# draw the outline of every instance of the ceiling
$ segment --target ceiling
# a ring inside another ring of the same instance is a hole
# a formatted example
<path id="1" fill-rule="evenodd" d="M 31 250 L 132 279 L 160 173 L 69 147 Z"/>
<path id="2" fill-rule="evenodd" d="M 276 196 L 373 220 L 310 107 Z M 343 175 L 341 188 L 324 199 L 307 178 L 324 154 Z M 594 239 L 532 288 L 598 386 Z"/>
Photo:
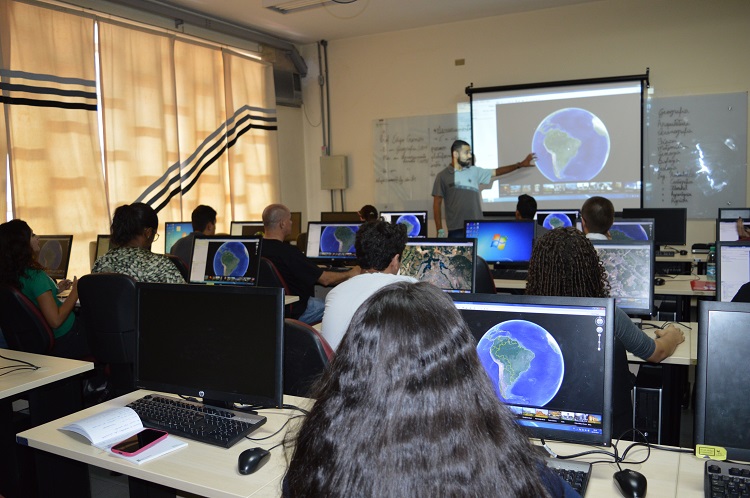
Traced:
<path id="1" fill-rule="evenodd" d="M 357 0 L 348 4 L 331 4 L 287 14 L 282 14 L 263 7 L 263 0 L 146 0 L 163 5 L 169 4 L 235 24 L 252 28 L 300 44 L 312 43 L 321 40 L 332 40 L 387 32 L 440 24 L 591 2 L 596 0 Z"/>

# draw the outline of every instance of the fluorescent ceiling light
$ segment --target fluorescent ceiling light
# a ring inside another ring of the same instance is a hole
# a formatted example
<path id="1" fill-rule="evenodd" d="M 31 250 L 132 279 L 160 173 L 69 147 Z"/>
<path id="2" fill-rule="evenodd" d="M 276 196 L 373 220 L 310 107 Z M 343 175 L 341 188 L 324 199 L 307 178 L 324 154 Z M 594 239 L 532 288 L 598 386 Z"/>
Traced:
<path id="1" fill-rule="evenodd" d="M 263 0 L 263 5 L 264 7 L 282 14 L 286 14 L 311 8 L 321 7 L 325 5 L 336 3 L 332 0 Z"/>

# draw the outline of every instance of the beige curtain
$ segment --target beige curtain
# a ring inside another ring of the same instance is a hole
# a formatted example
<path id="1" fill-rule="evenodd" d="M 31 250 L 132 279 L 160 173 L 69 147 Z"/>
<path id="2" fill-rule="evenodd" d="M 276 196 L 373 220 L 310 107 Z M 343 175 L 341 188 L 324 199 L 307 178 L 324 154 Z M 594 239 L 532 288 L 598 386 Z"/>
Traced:
<path id="1" fill-rule="evenodd" d="M 37 234 L 74 234 L 69 273 L 79 276 L 90 271 L 89 242 L 96 240 L 96 234 L 108 232 L 108 220 L 103 179 L 96 108 L 93 20 L 27 4 L 2 0 L 2 16 L 0 20 L 3 94 L 10 160 L 14 215 L 27 221 Z"/>
<path id="2" fill-rule="evenodd" d="M 224 57 L 224 69 L 227 91 L 227 108 L 231 114 L 228 121 L 229 165 L 229 179 L 231 187 L 231 200 L 234 220 L 259 220 L 264 207 L 279 200 L 279 185 L 277 147 L 277 121 L 272 66 L 225 50 Z"/>

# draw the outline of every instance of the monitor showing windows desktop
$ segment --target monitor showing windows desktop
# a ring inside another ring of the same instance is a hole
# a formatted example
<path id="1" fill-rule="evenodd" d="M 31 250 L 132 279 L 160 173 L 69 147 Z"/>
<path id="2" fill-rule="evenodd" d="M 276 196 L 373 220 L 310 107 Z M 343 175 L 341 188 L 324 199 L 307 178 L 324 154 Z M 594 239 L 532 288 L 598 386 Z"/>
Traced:
<path id="1" fill-rule="evenodd" d="M 493 264 L 497 267 L 518 268 L 527 268 L 533 247 L 536 224 L 532 221 L 500 220 L 465 220 L 466 238 L 477 239 L 477 254 L 489 264 Z"/>
<path id="2" fill-rule="evenodd" d="M 335 264 L 342 265 L 356 261 L 355 238 L 361 222 L 353 223 L 340 223 L 308 222 L 307 245 L 305 255 L 319 264 Z"/>
<path id="3" fill-rule="evenodd" d="M 263 221 L 232 221 L 230 225 L 230 235 L 235 236 L 254 236 L 264 232 Z"/>
<path id="4" fill-rule="evenodd" d="M 750 335 L 750 304 L 709 301 L 700 301 L 697 341 L 696 391 L 694 411 L 694 443 L 723 447 L 726 451 L 728 460 L 750 461 L 750 433 L 747 429 L 747 415 L 750 411 L 750 397 L 746 395 L 747 381 L 750 377 Z"/>
<path id="5" fill-rule="evenodd" d="M 137 338 L 136 383 L 138 388 L 189 396 L 201 397 L 204 401 L 248 404 L 281 407 L 283 394 L 283 355 L 284 293 L 282 288 L 224 286 L 219 287 L 142 283 L 137 286 Z"/>
<path id="6" fill-rule="evenodd" d="M 727 302 L 732 300 L 741 286 L 750 281 L 750 241 L 741 241 L 736 242 L 721 242 L 716 244 L 716 298 L 720 301 Z"/>
<path id="7" fill-rule="evenodd" d="M 61 280 L 67 278 L 67 275 L 72 248 L 73 235 L 38 235 L 40 249 L 37 257 L 38 263 L 42 265 L 45 271 L 49 277 L 55 280 Z"/>
<path id="8" fill-rule="evenodd" d="M 351 212 L 345 211 L 339 211 L 335 212 L 321 212 L 320 222 L 329 223 L 361 223 L 362 221 L 359 213 L 355 211 Z"/>
<path id="9" fill-rule="evenodd" d="M 614 298 L 618 307 L 630 315 L 651 315 L 653 309 L 654 287 L 654 260 L 653 241 L 643 240 L 629 240 L 611 241 L 591 240 L 607 273 L 610 286 L 610 296 Z"/>
<path id="10" fill-rule="evenodd" d="M 575 227 L 580 214 L 578 210 L 538 210 L 534 218 L 540 226 L 548 230 L 561 227 Z"/>
<path id="11" fill-rule="evenodd" d="M 475 288 L 476 248 L 476 239 L 423 238 L 409 240 L 402 255 L 399 274 L 413 277 L 421 281 L 429 282 L 446 292 L 457 293 L 473 293 Z"/>
<path id="12" fill-rule="evenodd" d="M 654 219 L 654 230 L 653 239 L 656 251 L 659 251 L 661 246 L 672 245 L 686 245 L 687 208 L 627 208 L 623 210 L 623 218 L 628 219 L 646 219 L 650 218 Z"/>
<path id="13" fill-rule="evenodd" d="M 513 412 L 517 421 L 532 437 L 606 446 L 611 445 L 614 335 L 614 302 L 612 298 L 581 298 L 525 296 L 486 294 L 454 294 L 453 300 L 477 342 L 477 352 L 498 396 Z"/>
<path id="14" fill-rule="evenodd" d="M 219 284 L 253 286 L 257 283 L 260 260 L 262 237 L 226 236 L 194 237 L 190 269 L 190 283 L 199 284 Z"/>
<path id="15" fill-rule="evenodd" d="M 390 223 L 399 223 L 404 224 L 407 228 L 407 236 L 411 238 L 418 237 L 427 237 L 428 226 L 427 211 L 384 211 L 380 213 L 383 220 Z"/>
<path id="16" fill-rule="evenodd" d="M 173 245 L 180 239 L 189 235 L 193 231 L 191 222 L 165 222 L 165 253 L 171 253 Z"/>
<path id="17" fill-rule="evenodd" d="M 617 241 L 625 241 L 629 240 L 644 241 L 653 240 L 654 232 L 654 219 L 631 219 L 615 218 L 614 222 L 609 231 L 612 240 Z"/>

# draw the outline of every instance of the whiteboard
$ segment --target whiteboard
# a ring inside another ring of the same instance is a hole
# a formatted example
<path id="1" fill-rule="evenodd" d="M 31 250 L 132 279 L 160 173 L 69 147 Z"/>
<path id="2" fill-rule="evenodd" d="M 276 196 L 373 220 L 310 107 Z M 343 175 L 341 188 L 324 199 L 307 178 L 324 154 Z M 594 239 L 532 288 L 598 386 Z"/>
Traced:
<path id="1" fill-rule="evenodd" d="M 655 98 L 648 105 L 643 180 L 643 207 L 687 207 L 688 218 L 716 218 L 719 207 L 741 207 L 746 205 L 747 157 L 747 93 L 741 93 Z"/>

